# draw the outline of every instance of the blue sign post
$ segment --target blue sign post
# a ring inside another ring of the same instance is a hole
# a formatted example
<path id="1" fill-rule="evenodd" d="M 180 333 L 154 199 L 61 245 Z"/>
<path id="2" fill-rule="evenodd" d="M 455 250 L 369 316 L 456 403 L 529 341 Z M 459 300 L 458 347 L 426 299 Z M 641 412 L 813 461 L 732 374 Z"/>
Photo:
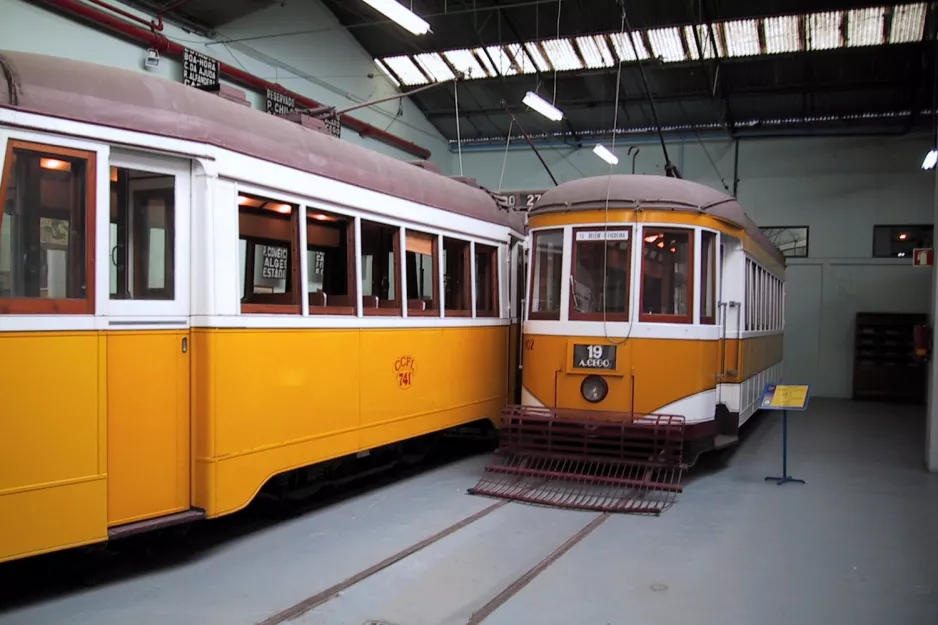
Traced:
<path id="1" fill-rule="evenodd" d="M 759 401 L 759 408 L 766 410 L 776 410 L 782 412 L 782 477 L 769 476 L 764 481 L 774 481 L 779 485 L 789 482 L 805 484 L 804 480 L 794 478 L 788 474 L 787 461 L 787 449 L 788 427 L 787 414 L 788 410 L 803 411 L 807 409 L 810 385 L 789 385 L 767 384 L 764 388 L 762 395 Z"/>

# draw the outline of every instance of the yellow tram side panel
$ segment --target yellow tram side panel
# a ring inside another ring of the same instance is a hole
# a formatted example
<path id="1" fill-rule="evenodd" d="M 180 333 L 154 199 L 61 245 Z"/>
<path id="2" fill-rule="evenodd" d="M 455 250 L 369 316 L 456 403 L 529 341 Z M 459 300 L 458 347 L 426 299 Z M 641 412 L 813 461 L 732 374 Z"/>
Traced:
<path id="1" fill-rule="evenodd" d="M 600 337 L 574 337 L 526 334 L 524 342 L 524 367 L 523 382 L 525 389 L 544 405 L 586 410 L 629 411 L 632 407 L 632 376 L 634 376 L 634 410 L 638 413 L 649 413 L 676 401 L 716 387 L 721 355 L 721 341 L 631 338 L 625 341 Z M 725 383 L 737 383 L 781 361 L 782 334 L 743 339 L 741 347 L 738 340 L 726 340 L 727 369 L 734 369 L 734 363 L 740 363 L 739 375 L 726 379 Z M 617 345 L 617 370 L 613 373 L 579 370 L 572 368 L 572 343 Z M 602 373 L 609 386 L 609 394 L 600 407 L 585 401 L 580 392 L 580 384 L 589 373 Z"/>
<path id="2" fill-rule="evenodd" d="M 106 338 L 96 332 L 10 332 L 0 333 L 0 456 L 0 561 L 105 540 L 107 536 L 106 427 Z"/>
<path id="3" fill-rule="evenodd" d="M 182 343 L 189 335 L 189 329 L 107 332 L 107 391 L 108 527 L 115 526 L 189 510 L 191 503 L 190 490 L 191 428 L 190 407 L 190 360 L 187 349 L 183 352 Z"/>
<path id="4" fill-rule="evenodd" d="M 195 420 L 195 505 L 205 508 L 210 518 L 243 508 L 269 478 L 281 472 L 480 419 L 497 419 L 507 395 L 508 326 L 460 328 L 398 329 L 194 330 L 193 335 L 194 369 L 192 402 Z"/>

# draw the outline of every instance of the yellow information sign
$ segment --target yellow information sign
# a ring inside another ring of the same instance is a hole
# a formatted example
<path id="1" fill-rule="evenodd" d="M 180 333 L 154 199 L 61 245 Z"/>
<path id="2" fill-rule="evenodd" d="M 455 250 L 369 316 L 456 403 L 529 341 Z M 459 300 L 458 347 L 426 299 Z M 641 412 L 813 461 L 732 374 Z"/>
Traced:
<path id="1" fill-rule="evenodd" d="M 764 389 L 759 406 L 762 409 L 773 410 L 806 410 L 809 396 L 809 385 L 787 385 L 767 384 Z"/>

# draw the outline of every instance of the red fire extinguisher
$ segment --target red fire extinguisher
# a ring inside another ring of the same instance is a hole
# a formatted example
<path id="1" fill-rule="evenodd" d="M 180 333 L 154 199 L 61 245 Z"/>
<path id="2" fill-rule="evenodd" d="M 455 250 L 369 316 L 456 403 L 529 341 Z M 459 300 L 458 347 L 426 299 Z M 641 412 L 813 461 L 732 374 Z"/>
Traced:
<path id="1" fill-rule="evenodd" d="M 914 358 L 918 361 L 924 362 L 929 360 L 932 347 L 932 329 L 926 324 L 918 324 L 914 326 L 913 333 Z"/>

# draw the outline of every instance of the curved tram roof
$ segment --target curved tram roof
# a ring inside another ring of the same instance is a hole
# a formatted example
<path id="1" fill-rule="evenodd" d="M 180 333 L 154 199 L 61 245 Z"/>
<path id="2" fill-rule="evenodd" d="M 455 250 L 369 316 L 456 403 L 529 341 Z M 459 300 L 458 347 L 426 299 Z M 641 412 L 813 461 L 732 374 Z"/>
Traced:
<path id="1" fill-rule="evenodd" d="M 602 209 L 606 206 L 607 196 L 609 209 L 632 209 L 640 207 L 655 210 L 680 210 L 709 215 L 743 228 L 749 236 L 784 267 L 785 257 L 748 216 L 735 198 L 705 185 L 691 181 L 657 175 L 636 175 L 597 176 L 569 181 L 547 191 L 529 212 L 531 216 L 552 212 Z"/>
<path id="2" fill-rule="evenodd" d="M 520 233 L 524 232 L 523 216 L 499 208 L 493 197 L 481 188 L 336 138 L 327 134 L 182 84 L 144 73 L 45 55 L 0 50 L 13 69 L 19 85 L 17 103 L 12 105 L 7 82 L 0 79 L 0 107 L 208 144 L 407 200 L 513 228 Z"/>

